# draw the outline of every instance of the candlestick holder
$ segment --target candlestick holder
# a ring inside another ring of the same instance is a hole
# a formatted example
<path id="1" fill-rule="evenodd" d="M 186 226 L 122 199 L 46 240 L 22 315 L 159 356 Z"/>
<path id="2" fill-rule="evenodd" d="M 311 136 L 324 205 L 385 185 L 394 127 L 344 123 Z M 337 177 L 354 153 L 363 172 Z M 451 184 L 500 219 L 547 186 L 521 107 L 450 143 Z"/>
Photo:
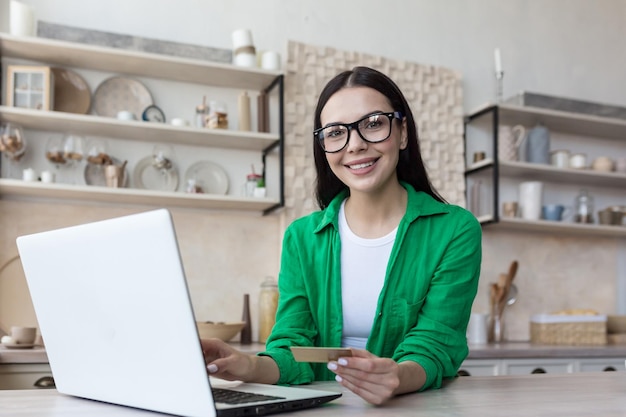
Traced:
<path id="1" fill-rule="evenodd" d="M 496 71 L 495 73 L 496 85 L 496 103 L 502 103 L 503 99 L 503 81 L 504 71 Z"/>

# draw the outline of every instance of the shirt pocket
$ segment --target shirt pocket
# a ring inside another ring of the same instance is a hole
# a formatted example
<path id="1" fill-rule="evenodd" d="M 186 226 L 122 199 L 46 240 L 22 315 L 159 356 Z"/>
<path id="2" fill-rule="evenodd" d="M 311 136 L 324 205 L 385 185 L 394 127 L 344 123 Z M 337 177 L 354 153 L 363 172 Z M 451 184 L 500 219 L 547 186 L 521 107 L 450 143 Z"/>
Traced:
<path id="1" fill-rule="evenodd" d="M 394 333 L 399 334 L 403 340 L 403 338 L 418 322 L 418 315 L 425 301 L 425 297 L 413 303 L 405 299 L 398 298 L 393 300 L 391 315 L 392 313 L 391 326 L 394 330 Z"/>

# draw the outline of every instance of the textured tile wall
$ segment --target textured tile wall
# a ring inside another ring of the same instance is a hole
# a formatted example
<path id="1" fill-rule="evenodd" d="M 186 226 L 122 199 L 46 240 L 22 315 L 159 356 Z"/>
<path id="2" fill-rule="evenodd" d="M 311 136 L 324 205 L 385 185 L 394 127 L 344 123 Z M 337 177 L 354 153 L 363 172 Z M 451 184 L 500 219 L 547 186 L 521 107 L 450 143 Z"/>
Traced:
<path id="1" fill-rule="evenodd" d="M 433 184 L 448 202 L 465 205 L 462 92 L 460 74 L 449 69 L 395 60 L 359 53 L 309 45 L 291 41 L 288 45 L 286 68 L 285 108 L 286 136 L 285 162 L 286 212 L 287 220 L 292 220 L 317 209 L 313 194 L 313 187 L 315 175 L 313 157 L 313 118 L 318 95 L 328 81 L 338 73 L 358 65 L 370 66 L 390 76 L 404 92 L 417 121 L 422 153 Z"/>

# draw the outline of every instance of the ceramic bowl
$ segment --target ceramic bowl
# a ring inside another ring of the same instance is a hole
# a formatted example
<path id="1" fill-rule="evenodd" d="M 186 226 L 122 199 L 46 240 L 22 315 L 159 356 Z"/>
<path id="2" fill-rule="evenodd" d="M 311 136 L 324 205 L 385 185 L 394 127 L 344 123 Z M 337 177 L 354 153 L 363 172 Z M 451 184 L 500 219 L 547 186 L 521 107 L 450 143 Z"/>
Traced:
<path id="1" fill-rule="evenodd" d="M 607 315 L 607 333 L 612 334 L 619 334 L 626 333 L 626 315 Z"/>
<path id="2" fill-rule="evenodd" d="M 196 322 L 199 334 L 201 339 L 216 338 L 226 341 L 230 340 L 241 331 L 245 324 L 244 322 L 233 322 L 229 323 L 217 322 Z"/>
<path id="3" fill-rule="evenodd" d="M 596 171 L 609 172 L 613 171 L 614 168 L 614 164 L 612 159 L 608 157 L 602 156 L 595 159 L 592 164 L 592 169 Z"/>

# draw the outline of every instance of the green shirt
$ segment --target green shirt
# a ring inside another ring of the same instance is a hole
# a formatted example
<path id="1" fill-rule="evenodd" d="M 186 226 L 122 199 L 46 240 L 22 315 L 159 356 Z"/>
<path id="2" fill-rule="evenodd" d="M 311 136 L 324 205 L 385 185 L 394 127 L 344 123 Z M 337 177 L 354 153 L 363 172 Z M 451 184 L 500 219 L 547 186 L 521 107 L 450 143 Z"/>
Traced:
<path id="1" fill-rule="evenodd" d="M 409 360 L 419 363 L 426 371 L 426 381 L 422 389 L 439 388 L 443 378 L 453 378 L 468 353 L 466 329 L 477 288 L 481 261 L 481 228 L 474 216 L 464 208 L 439 202 L 424 192 L 416 192 L 409 184 L 403 184 L 408 193 L 407 210 L 399 225 L 379 298 L 373 326 L 366 347 L 368 351 L 378 356 L 392 358 L 398 363 Z M 341 345 L 342 327 L 341 269 L 340 265 L 341 245 L 338 224 L 339 205 L 347 196 L 347 191 L 337 196 L 326 209 L 295 220 L 287 229 L 284 236 L 279 279 L 279 302 L 275 325 L 262 355 L 272 356 L 280 371 L 279 384 L 299 384 L 334 379 L 334 374 L 323 364 L 296 363 L 288 346 L 314 346 L 337 347 Z"/>

